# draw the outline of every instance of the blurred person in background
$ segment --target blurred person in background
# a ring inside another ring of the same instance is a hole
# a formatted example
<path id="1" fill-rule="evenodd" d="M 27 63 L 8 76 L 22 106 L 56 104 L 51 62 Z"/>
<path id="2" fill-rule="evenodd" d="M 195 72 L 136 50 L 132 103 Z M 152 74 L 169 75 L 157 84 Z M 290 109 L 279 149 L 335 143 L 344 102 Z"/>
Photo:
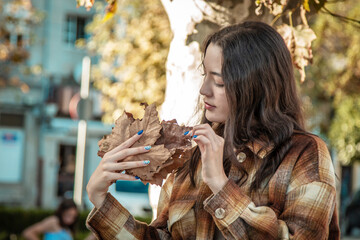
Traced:
<path id="1" fill-rule="evenodd" d="M 75 235 L 75 228 L 78 218 L 79 213 L 76 205 L 72 199 L 64 199 L 61 203 L 55 213 L 55 214 L 50 216 L 35 224 L 30 226 L 23 231 L 23 237 L 27 240 L 38 240 L 43 233 L 44 237 L 44 240 L 72 240 Z"/>

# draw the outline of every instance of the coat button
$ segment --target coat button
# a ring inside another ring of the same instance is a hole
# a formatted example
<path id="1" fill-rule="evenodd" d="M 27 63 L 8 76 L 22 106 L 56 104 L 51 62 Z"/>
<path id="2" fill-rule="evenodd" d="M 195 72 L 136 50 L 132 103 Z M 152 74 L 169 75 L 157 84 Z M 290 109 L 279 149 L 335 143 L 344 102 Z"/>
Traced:
<path id="1" fill-rule="evenodd" d="M 215 217 L 219 219 L 223 219 L 225 216 L 225 210 L 222 208 L 217 208 L 215 211 Z"/>
<path id="2" fill-rule="evenodd" d="M 244 152 L 240 152 L 237 156 L 237 160 L 241 163 L 245 161 L 246 157 L 246 154 Z"/>

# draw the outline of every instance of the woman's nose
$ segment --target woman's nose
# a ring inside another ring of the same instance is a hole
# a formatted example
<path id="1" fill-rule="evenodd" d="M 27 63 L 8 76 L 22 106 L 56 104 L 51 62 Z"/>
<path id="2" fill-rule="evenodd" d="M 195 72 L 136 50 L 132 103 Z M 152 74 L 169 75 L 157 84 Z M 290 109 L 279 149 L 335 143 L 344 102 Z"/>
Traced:
<path id="1" fill-rule="evenodd" d="M 211 91 L 208 81 L 207 82 L 205 78 L 204 80 L 201 87 L 199 93 L 200 91 L 200 94 L 205 96 L 209 96 L 211 95 Z"/>

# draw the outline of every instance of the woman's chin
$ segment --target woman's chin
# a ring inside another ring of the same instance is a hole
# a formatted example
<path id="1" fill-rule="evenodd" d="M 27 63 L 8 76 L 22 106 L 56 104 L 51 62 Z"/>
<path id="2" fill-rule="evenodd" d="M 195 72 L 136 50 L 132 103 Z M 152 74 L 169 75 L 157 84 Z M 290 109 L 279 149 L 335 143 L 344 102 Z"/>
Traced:
<path id="1" fill-rule="evenodd" d="M 218 114 L 217 115 L 211 112 L 206 111 L 205 116 L 208 121 L 215 123 L 222 123 L 226 121 L 226 119 L 222 119 L 224 118 Z"/>

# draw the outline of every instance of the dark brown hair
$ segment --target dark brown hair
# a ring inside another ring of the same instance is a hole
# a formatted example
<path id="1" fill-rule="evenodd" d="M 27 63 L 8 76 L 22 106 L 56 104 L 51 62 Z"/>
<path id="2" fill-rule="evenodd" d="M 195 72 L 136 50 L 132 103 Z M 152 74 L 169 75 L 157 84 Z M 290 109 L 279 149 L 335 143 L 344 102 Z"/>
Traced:
<path id="1" fill-rule="evenodd" d="M 63 215 L 65 211 L 73 208 L 77 210 L 78 211 L 77 207 L 75 203 L 72 199 L 64 199 L 60 204 L 58 207 L 57 211 L 56 209 L 55 215 L 59 220 L 60 226 L 66 229 L 68 229 L 72 232 L 73 236 L 75 236 L 75 232 L 76 226 L 78 219 L 78 214 L 74 221 L 71 225 L 66 225 L 63 220 Z"/>
<path id="2" fill-rule="evenodd" d="M 231 164 L 236 166 L 246 175 L 239 180 L 241 183 L 245 182 L 247 174 L 236 159 L 233 149 L 239 149 L 248 143 L 256 142 L 262 146 L 261 151 L 272 145 L 272 151 L 265 156 L 250 186 L 251 191 L 259 189 L 262 182 L 274 174 L 291 145 L 290 139 L 295 129 L 304 133 L 303 116 L 300 101 L 296 88 L 291 56 L 283 39 L 271 26 L 261 22 L 244 22 L 244 23 L 228 26 L 210 35 L 205 42 L 203 52 L 205 57 L 207 48 L 211 43 L 221 47 L 223 56 L 222 75 L 230 111 L 230 115 L 225 123 L 220 123 L 216 127 L 203 116 L 202 123 L 208 123 L 213 126 L 217 134 L 225 138 L 223 162 L 225 171 L 228 175 Z M 197 146 L 191 158 L 178 172 L 183 178 L 189 173 L 193 186 L 195 186 L 194 176 L 200 157 L 200 151 Z"/>

